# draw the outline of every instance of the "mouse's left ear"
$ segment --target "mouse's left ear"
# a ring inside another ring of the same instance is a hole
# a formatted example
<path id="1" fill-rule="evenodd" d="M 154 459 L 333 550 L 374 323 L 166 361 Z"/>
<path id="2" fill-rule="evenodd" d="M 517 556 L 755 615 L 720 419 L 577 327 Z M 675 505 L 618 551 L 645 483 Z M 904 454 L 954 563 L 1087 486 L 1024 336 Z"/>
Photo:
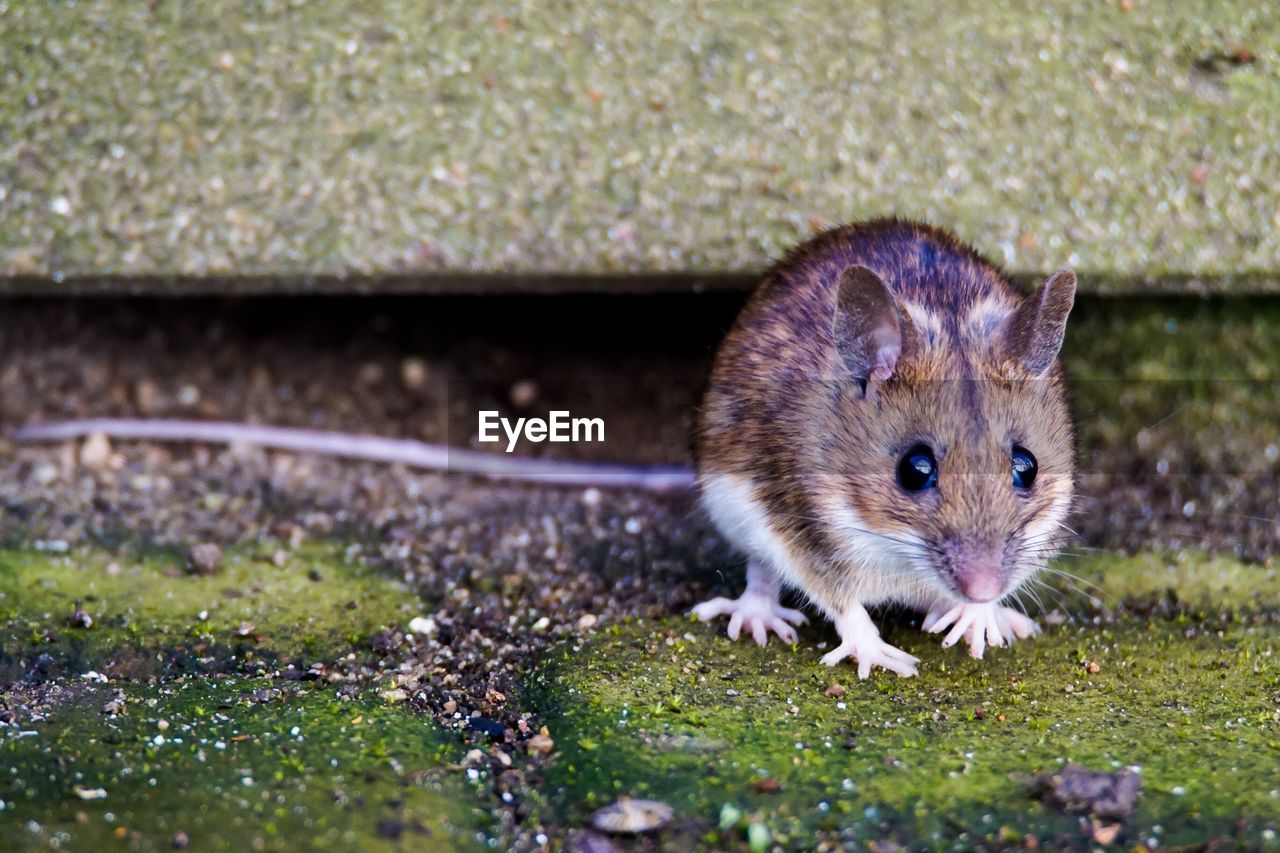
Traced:
<path id="1" fill-rule="evenodd" d="M 1031 295 L 1024 298 L 1019 306 L 1007 319 L 998 333 L 996 350 L 1005 359 L 1018 362 L 1036 378 L 1042 377 L 1051 369 L 1063 343 L 1067 319 L 1074 303 L 1077 281 L 1075 274 L 1069 269 L 1063 269 L 1054 273 Z"/>
<path id="2" fill-rule="evenodd" d="M 844 363 L 854 378 L 862 382 L 869 380 L 884 381 L 890 377 L 907 344 L 914 340 L 914 331 L 909 318 L 901 308 L 896 296 L 884 281 L 872 270 L 862 265 L 853 265 L 842 271 L 838 284 L 832 330 L 836 347 Z"/>

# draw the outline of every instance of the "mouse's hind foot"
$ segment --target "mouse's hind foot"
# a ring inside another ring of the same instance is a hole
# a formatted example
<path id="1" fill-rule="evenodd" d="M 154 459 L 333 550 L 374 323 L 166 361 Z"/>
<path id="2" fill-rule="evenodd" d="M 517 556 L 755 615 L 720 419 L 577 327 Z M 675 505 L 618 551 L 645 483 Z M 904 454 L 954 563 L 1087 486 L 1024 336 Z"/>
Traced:
<path id="1" fill-rule="evenodd" d="M 775 573 L 753 559 L 748 565 L 746 590 L 736 599 L 717 597 L 695 606 L 691 612 L 701 621 L 706 622 L 721 616 L 729 616 L 728 637 L 737 641 L 744 628 L 760 646 L 766 645 L 769 633 L 774 633 L 786 643 L 794 643 L 798 638 L 793 626 L 805 623 L 808 618 L 800 611 L 782 606 L 779 600 L 780 586 Z"/>
<path id="2" fill-rule="evenodd" d="M 783 607 L 777 601 L 746 591 L 737 600 L 720 597 L 712 599 L 695 606 L 691 612 L 701 621 L 707 622 L 724 615 L 730 616 L 727 632 L 730 639 L 737 640 L 744 629 L 762 646 L 766 645 L 769 632 L 776 634 L 786 643 L 795 643 L 798 638 L 793 625 L 803 624 L 807 619 L 800 611 Z"/>
<path id="3" fill-rule="evenodd" d="M 944 648 L 949 647 L 963 637 L 969 645 L 970 653 L 974 658 L 981 659 L 987 646 L 1001 646 L 1039 633 L 1040 628 L 1033 620 L 1017 610 L 999 605 L 994 602 L 976 603 L 967 602 L 962 604 L 939 603 L 930 608 L 922 625 L 923 630 L 933 633 L 939 633 L 950 628 L 942 643 Z"/>

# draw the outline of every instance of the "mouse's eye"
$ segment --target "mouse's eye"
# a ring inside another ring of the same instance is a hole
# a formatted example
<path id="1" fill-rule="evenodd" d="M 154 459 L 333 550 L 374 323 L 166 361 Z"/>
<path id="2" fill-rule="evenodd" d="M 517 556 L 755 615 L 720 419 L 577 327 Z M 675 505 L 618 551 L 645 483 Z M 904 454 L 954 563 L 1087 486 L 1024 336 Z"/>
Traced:
<path id="1" fill-rule="evenodd" d="M 1011 465 L 1013 486 L 1020 489 L 1030 489 L 1037 476 L 1038 465 L 1034 455 L 1027 449 L 1019 445 L 1014 445 L 1012 450 Z"/>
<path id="2" fill-rule="evenodd" d="M 897 477 L 902 487 L 908 491 L 916 492 L 937 486 L 937 462 L 932 450 L 927 445 L 917 444 L 908 450 L 900 459 L 897 469 Z"/>

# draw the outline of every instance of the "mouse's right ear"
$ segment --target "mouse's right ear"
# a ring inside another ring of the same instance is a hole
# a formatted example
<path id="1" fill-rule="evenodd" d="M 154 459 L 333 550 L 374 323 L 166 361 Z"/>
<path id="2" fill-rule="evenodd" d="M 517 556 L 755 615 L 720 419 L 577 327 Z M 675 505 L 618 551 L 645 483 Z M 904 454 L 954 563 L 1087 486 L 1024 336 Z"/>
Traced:
<path id="1" fill-rule="evenodd" d="M 842 271 L 838 285 L 833 324 L 833 334 L 836 347 L 845 365 L 855 379 L 863 382 L 870 380 L 884 381 L 890 377 L 903 351 L 904 333 L 910 332 L 910 321 L 900 308 L 896 296 L 875 272 L 863 265 L 853 265 Z"/>

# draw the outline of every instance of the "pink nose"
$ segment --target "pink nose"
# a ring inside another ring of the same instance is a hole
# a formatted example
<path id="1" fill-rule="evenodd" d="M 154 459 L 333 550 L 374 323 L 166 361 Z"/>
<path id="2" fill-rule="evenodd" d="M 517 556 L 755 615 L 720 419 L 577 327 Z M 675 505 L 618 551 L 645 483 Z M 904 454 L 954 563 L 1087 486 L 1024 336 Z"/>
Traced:
<path id="1" fill-rule="evenodd" d="M 1000 598 L 1002 584 L 997 576 L 984 574 L 960 579 L 961 592 L 969 599 L 976 602 L 989 602 Z"/>
<path id="2" fill-rule="evenodd" d="M 973 602 L 992 602 L 1002 596 L 1003 586 L 999 562 L 995 559 L 972 559 L 960 561 L 957 573 L 957 579 L 960 592 Z"/>

